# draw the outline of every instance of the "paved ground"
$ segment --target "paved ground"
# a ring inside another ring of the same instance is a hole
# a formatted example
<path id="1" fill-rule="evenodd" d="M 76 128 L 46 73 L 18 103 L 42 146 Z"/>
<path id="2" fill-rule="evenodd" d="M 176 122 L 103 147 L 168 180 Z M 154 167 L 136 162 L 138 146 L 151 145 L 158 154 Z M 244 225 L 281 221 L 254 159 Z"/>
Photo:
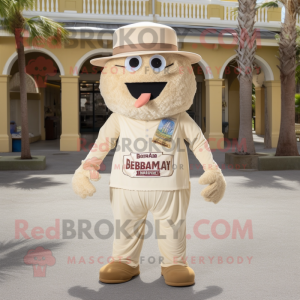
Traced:
<path id="1" fill-rule="evenodd" d="M 99 239 L 98 221 L 106 219 L 109 224 L 113 221 L 108 192 L 109 173 L 112 156 L 108 156 L 105 162 L 107 169 L 103 172 L 102 179 L 96 184 L 97 192 L 92 199 L 80 200 L 73 192 L 70 185 L 72 174 L 87 153 L 59 153 L 56 141 L 32 143 L 32 154 L 45 154 L 47 158 L 47 170 L 32 172 L 22 171 L 0 171 L 0 214 L 1 226 L 0 275 L 1 299 L 46 299 L 80 299 L 84 300 L 105 299 L 173 299 L 216 299 L 229 300 L 278 299 L 298 300 L 300 293 L 299 277 L 300 271 L 299 252 L 300 248 L 299 235 L 300 220 L 299 216 L 300 202 L 300 171 L 259 172 L 223 169 L 229 187 L 224 198 L 217 206 L 206 202 L 199 196 L 202 188 L 197 181 L 203 170 L 195 168 L 191 171 L 192 194 L 188 215 L 187 233 L 192 237 L 187 241 L 188 253 L 187 261 L 196 273 L 196 285 L 184 288 L 174 288 L 166 286 L 160 274 L 158 247 L 154 235 L 145 241 L 142 253 L 141 275 L 125 284 L 111 285 L 98 283 L 98 270 L 111 254 L 113 238 L 105 225 L 101 226 Z M 40 277 L 39 268 L 34 274 L 32 265 L 24 264 L 24 258 L 28 251 L 39 246 L 51 250 L 55 260 L 46 257 L 46 277 Z M 50 239 L 46 237 L 47 228 L 55 226 L 55 219 L 59 228 L 59 239 Z M 202 219 L 208 220 L 210 224 L 203 224 L 198 228 L 202 235 L 209 234 L 207 239 L 198 238 L 194 231 L 195 224 Z M 85 236 L 81 236 L 78 228 L 82 222 L 91 226 L 89 239 Z M 31 240 L 16 236 L 16 227 L 28 226 L 25 232 Z M 74 223 L 74 237 L 67 239 L 65 225 Z M 246 224 L 247 231 L 243 239 L 239 233 L 234 237 L 238 224 L 243 228 Z M 215 159 L 220 164 L 224 164 L 224 152 L 215 152 Z M 261 138 L 256 137 L 256 148 L 259 152 L 263 147 Z M 196 164 L 194 157 L 190 155 L 191 163 Z M 31 238 L 34 233 L 42 239 Z M 153 225 L 153 218 L 149 213 L 149 220 Z M 42 150 L 45 145 L 48 150 Z"/>

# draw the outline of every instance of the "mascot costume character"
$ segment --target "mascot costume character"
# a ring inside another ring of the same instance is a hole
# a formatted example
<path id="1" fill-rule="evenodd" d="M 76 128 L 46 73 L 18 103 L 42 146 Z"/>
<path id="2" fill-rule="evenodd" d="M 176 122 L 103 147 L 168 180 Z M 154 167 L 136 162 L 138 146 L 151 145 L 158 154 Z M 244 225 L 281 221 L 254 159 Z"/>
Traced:
<path id="1" fill-rule="evenodd" d="M 139 262 L 147 213 L 151 211 L 162 238 L 158 238 L 158 244 L 163 260 L 161 264 L 161 272 L 167 285 L 176 286 L 186 286 L 194 284 L 195 274 L 186 261 L 186 217 L 190 196 L 189 163 L 185 140 L 191 150 L 202 165 L 205 171 L 199 179 L 199 183 L 208 186 L 200 193 L 206 201 L 218 203 L 224 195 L 226 184 L 223 174 L 214 160 L 206 140 L 200 128 L 186 112 L 192 105 L 196 89 L 196 81 L 191 64 L 199 62 L 201 58 L 198 54 L 178 51 L 176 32 L 170 27 L 156 23 L 142 22 L 118 28 L 114 34 L 113 55 L 90 60 L 92 65 L 104 67 L 100 80 L 100 90 L 108 108 L 113 112 L 101 128 L 93 148 L 75 172 L 72 182 L 75 193 L 84 198 L 92 195 L 97 191 L 91 182 L 101 179 L 98 170 L 107 153 L 117 145 L 113 160 L 110 182 L 110 197 L 115 223 L 119 222 L 126 232 L 114 237 L 112 261 L 101 268 L 99 278 L 102 283 L 120 283 L 128 281 L 140 273 Z"/>

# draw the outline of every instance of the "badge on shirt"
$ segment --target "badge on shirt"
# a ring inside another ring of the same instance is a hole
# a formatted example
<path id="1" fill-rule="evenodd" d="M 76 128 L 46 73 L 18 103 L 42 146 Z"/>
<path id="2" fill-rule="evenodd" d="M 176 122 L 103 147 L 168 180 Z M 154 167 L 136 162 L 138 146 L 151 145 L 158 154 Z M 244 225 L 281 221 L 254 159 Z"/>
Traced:
<path id="1" fill-rule="evenodd" d="M 145 152 L 141 153 L 132 153 L 123 156 L 123 173 L 128 176 L 133 178 L 158 177 L 167 177 L 172 176 L 174 171 L 173 167 L 174 163 L 174 156 L 169 154 L 165 154 L 158 152 Z"/>
<path id="2" fill-rule="evenodd" d="M 153 143 L 156 143 L 163 146 L 167 148 L 171 148 L 172 146 L 172 136 L 174 132 L 175 126 L 175 120 L 170 118 L 166 118 L 161 120 L 155 133 L 152 140 Z"/>

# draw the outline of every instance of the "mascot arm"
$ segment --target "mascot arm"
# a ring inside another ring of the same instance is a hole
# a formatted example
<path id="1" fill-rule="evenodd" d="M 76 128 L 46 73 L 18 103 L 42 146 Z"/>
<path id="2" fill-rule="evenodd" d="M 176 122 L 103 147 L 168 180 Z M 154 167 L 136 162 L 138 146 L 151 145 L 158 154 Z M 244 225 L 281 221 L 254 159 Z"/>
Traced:
<path id="1" fill-rule="evenodd" d="M 200 128 L 188 114 L 185 111 L 181 116 L 180 123 L 182 132 L 186 141 L 189 142 L 189 147 L 203 167 L 205 172 L 199 179 L 199 183 L 203 185 L 209 185 L 201 193 L 205 200 L 217 204 L 222 198 L 225 192 L 226 182 L 221 170 L 213 159 L 213 157 L 209 145 L 202 132 Z"/>
<path id="2" fill-rule="evenodd" d="M 74 192 L 82 198 L 86 198 L 88 196 L 92 196 L 96 191 L 95 187 L 91 183 L 90 181 L 97 181 L 101 178 L 99 172 L 100 166 L 109 151 L 115 147 L 118 138 L 120 133 L 120 128 L 118 119 L 117 115 L 113 113 L 101 128 L 99 132 L 98 137 L 93 147 L 90 151 L 85 160 L 82 161 L 78 169 L 76 170 L 72 180 L 72 184 Z"/>

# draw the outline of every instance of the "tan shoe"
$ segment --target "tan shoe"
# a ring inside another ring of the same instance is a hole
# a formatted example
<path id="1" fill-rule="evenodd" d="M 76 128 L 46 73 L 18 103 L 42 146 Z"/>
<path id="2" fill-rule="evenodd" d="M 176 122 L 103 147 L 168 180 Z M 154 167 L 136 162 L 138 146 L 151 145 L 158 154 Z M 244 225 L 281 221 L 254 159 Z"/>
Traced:
<path id="1" fill-rule="evenodd" d="M 124 263 L 118 262 L 113 262 L 103 266 L 100 270 L 99 279 L 101 282 L 108 283 L 121 283 L 129 281 L 131 278 L 140 274 L 139 267 L 139 266 L 134 268 Z"/>
<path id="2" fill-rule="evenodd" d="M 165 281 L 166 284 L 172 286 L 186 286 L 193 285 L 195 282 L 195 275 L 194 271 L 190 267 L 178 265 L 172 265 L 174 266 L 166 267 L 161 267 L 161 272 L 164 277 Z"/>

